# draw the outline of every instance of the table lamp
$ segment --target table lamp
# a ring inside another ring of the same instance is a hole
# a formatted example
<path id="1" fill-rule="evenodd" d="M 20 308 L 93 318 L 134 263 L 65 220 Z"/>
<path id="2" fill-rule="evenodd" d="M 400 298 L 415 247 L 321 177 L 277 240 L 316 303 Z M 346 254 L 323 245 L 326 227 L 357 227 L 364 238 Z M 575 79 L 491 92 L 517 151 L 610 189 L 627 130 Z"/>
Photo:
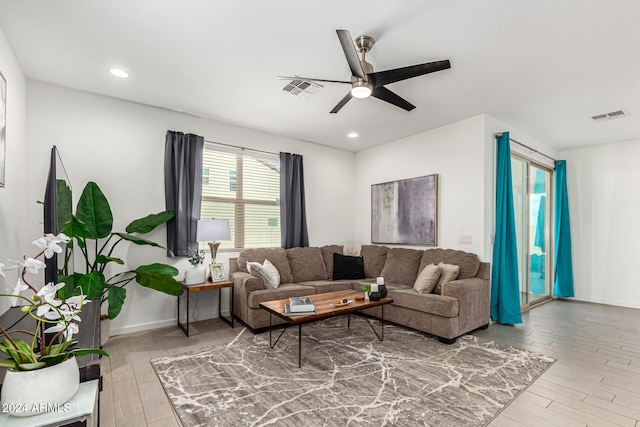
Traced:
<path id="1" fill-rule="evenodd" d="M 229 224 L 228 219 L 207 219 L 203 220 L 198 220 L 197 225 L 197 235 L 196 240 L 199 242 L 208 242 L 210 249 L 212 260 L 214 264 L 218 248 L 220 244 L 219 240 L 231 240 Z"/>

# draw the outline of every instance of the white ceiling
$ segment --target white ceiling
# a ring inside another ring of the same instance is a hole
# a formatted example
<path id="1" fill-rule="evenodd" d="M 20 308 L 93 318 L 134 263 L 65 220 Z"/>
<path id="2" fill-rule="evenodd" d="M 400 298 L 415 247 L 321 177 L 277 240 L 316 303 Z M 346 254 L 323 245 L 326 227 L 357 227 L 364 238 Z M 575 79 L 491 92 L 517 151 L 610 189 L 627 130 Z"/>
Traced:
<path id="1" fill-rule="evenodd" d="M 175 110 L 354 151 L 421 132 L 482 113 L 489 114 L 560 150 L 640 138 L 640 0 L 403 0 L 326 0 L 318 2 L 286 0 L 64 0 L 0 0 L 0 25 L 27 78 Z M 287 83 L 276 79 L 277 75 L 295 75 L 348 81 L 350 72 L 334 30 L 347 28 L 353 37 L 363 34 L 373 36 L 377 42 L 367 57 L 377 71 L 444 59 L 451 60 L 451 69 L 391 84 L 387 87 L 418 107 L 410 113 L 373 98 L 350 101 L 336 116 L 328 113 L 347 92 L 346 85 L 328 84 L 306 100 L 278 91 Z M 625 109 L 630 116 L 605 122 L 593 122 L 592 115 Z M 116 65 L 132 73 L 129 80 L 114 79 L 106 70 Z M 345 136 L 352 130 L 361 134 L 355 141 Z"/>

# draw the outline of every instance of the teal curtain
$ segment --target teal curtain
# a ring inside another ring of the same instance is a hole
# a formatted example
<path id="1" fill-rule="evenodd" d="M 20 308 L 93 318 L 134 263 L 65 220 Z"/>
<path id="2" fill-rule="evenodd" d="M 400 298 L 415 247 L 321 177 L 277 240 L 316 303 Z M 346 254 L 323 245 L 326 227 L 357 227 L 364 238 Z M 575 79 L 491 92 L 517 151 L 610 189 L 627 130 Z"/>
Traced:
<path id="1" fill-rule="evenodd" d="M 501 136 L 497 136 L 496 187 L 495 237 L 492 268 L 491 295 L 491 316 L 494 321 L 504 324 L 514 324 L 523 323 L 520 311 L 519 285 L 514 206 L 512 186 L 511 158 L 509 132 L 504 132 Z"/>
<path id="2" fill-rule="evenodd" d="M 554 212 L 555 246 L 554 256 L 555 258 L 554 283 L 553 296 L 564 298 L 574 296 L 570 223 L 569 210 L 566 181 L 566 161 L 561 160 L 556 162 L 554 185 Z"/>

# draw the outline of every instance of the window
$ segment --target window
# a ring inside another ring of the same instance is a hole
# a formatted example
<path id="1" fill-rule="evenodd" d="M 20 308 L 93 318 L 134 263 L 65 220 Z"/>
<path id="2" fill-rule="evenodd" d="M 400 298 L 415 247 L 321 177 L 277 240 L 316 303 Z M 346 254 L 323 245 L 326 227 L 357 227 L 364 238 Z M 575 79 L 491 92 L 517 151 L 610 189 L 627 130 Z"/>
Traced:
<path id="1" fill-rule="evenodd" d="M 220 248 L 281 247 L 280 218 L 280 166 L 278 156 L 220 146 L 212 143 L 205 143 L 203 154 L 203 176 L 206 169 L 207 180 L 203 180 L 201 218 L 206 220 L 212 218 L 229 220 L 232 241 L 221 242 Z"/>

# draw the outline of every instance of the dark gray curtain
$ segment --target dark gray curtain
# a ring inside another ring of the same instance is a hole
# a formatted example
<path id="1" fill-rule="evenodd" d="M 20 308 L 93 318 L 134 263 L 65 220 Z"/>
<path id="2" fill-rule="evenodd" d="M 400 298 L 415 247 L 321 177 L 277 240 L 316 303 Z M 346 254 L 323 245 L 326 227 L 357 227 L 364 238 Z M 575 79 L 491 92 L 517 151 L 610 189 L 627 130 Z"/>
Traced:
<path id="1" fill-rule="evenodd" d="M 300 155 L 280 152 L 280 165 L 281 169 L 280 180 L 280 206 L 282 247 L 286 249 L 294 247 L 309 247 L 306 219 L 303 165 L 303 157 Z"/>
<path id="2" fill-rule="evenodd" d="M 202 186 L 202 157 L 204 141 L 203 137 L 196 135 L 173 131 L 167 131 L 165 146 L 165 188 L 166 210 L 175 210 L 176 216 L 167 223 L 167 248 L 175 255 L 186 256 L 186 249 L 187 245 L 194 247 L 196 243 L 197 221 L 200 217 Z"/>

